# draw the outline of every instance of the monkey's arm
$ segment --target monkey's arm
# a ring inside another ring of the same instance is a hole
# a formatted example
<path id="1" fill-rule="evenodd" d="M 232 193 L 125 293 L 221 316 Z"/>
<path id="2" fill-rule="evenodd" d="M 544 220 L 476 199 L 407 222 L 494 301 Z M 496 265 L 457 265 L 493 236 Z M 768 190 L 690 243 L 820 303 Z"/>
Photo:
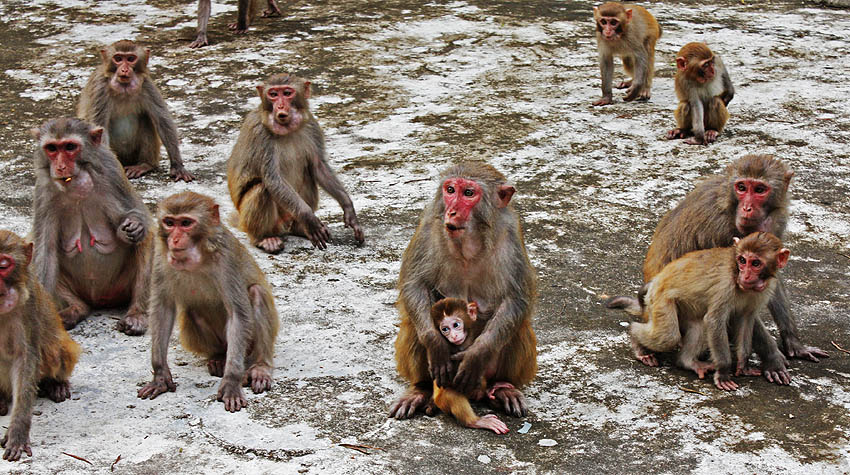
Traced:
<path id="1" fill-rule="evenodd" d="M 264 185 L 271 195 L 273 200 L 280 206 L 292 212 L 305 227 L 308 238 L 315 247 L 325 249 L 330 237 L 330 233 L 324 224 L 316 217 L 311 208 L 300 196 L 292 186 L 281 176 L 277 159 L 269 151 L 264 151 L 260 160 Z"/>
<path id="2" fill-rule="evenodd" d="M 648 64 L 648 52 L 644 50 L 638 49 L 635 51 L 642 54 L 634 54 L 634 77 L 632 78 L 632 82 L 625 94 L 623 100 L 627 102 L 632 101 L 638 98 L 645 85 L 650 80 L 646 77 L 649 71 Z"/>
<path id="3" fill-rule="evenodd" d="M 415 326 L 419 342 L 426 350 L 430 376 L 439 387 L 446 387 L 451 385 L 453 367 L 450 344 L 439 334 L 430 317 L 430 308 L 433 303 L 429 289 L 425 282 L 414 279 L 406 280 L 400 291 L 400 300 Z"/>
<path id="4" fill-rule="evenodd" d="M 714 382 L 717 387 L 724 390 L 737 390 L 737 384 L 732 381 L 732 361 L 728 335 L 729 320 L 731 316 L 732 296 L 727 296 L 719 299 L 714 296 L 711 298 L 724 303 L 710 306 L 704 317 L 704 324 L 708 345 L 715 368 Z"/>
<path id="5" fill-rule="evenodd" d="M 169 340 L 172 332 L 176 314 L 176 304 L 163 287 L 162 271 L 158 270 L 152 274 L 153 288 L 151 294 L 149 308 L 151 312 L 149 320 L 152 338 L 151 347 L 151 360 L 153 371 L 153 380 L 138 390 L 138 397 L 144 399 L 152 399 L 165 392 L 174 392 L 176 388 L 167 361 L 167 352 Z M 158 261 L 157 265 L 162 265 Z"/>
<path id="6" fill-rule="evenodd" d="M 206 32 L 207 32 L 207 26 L 210 15 L 211 5 L 211 0 L 199 0 L 198 7 L 198 17 L 197 38 L 188 46 L 191 48 L 196 48 L 209 45 Z"/>
<path id="7" fill-rule="evenodd" d="M 59 241 L 57 219 L 54 215 L 55 203 L 46 198 L 35 200 L 35 204 L 33 224 L 34 228 L 33 238 L 34 244 L 34 267 L 37 278 L 48 292 L 52 294 L 56 291 L 59 266 L 58 257 Z M 37 185 L 37 190 L 45 185 Z"/>
<path id="8" fill-rule="evenodd" d="M 769 310 L 780 332 L 780 336 L 784 352 L 791 358 L 807 359 L 816 362 L 821 358 L 829 357 L 828 353 L 816 347 L 806 346 L 798 339 L 799 331 L 793 317 L 790 312 L 790 306 L 786 290 L 782 279 L 779 277 L 774 295 L 768 304 Z"/>
<path id="9" fill-rule="evenodd" d="M 170 162 L 170 175 L 177 181 L 182 180 L 188 182 L 194 180 L 194 176 L 185 169 L 182 160 L 178 144 L 179 140 L 175 124 L 159 90 L 150 79 L 150 78 L 142 83 L 142 94 L 147 97 L 148 111 L 149 115 L 152 119 L 156 132 L 166 149 Z"/>
<path id="10" fill-rule="evenodd" d="M 222 288 L 222 298 L 226 305 L 230 302 L 228 310 L 229 316 L 225 326 L 225 332 L 227 346 L 224 371 L 217 395 L 217 399 L 223 402 L 227 411 L 236 412 L 247 405 L 247 400 L 242 390 L 242 382 L 245 376 L 245 357 L 249 343 L 249 337 L 251 330 L 250 318 L 251 312 L 250 300 L 246 289 L 242 283 L 245 279 L 241 276 L 225 276 Z M 231 264 L 228 268 L 235 268 L 235 264 Z"/>
<path id="11" fill-rule="evenodd" d="M 602 97 L 593 103 L 594 106 L 607 105 L 613 102 L 612 82 L 613 80 L 613 55 L 609 52 L 600 52 L 599 57 L 599 62 L 602 84 L 601 82 Z"/>
<path id="12" fill-rule="evenodd" d="M 705 139 L 704 116 L 705 113 L 703 104 L 696 92 L 696 88 L 692 88 L 692 91 L 688 100 L 689 105 L 691 109 L 691 125 L 693 136 L 687 139 L 685 143 L 692 144 L 697 144 L 702 145 L 706 144 Z"/>
<path id="13" fill-rule="evenodd" d="M 324 149 L 324 140 L 316 142 L 320 144 L 318 155 L 311 160 L 311 165 L 313 169 L 313 174 L 321 187 L 333 197 L 339 204 L 343 210 L 344 214 L 343 218 L 346 227 L 351 227 L 354 232 L 356 240 L 361 244 L 366 240 L 363 232 L 359 225 L 354 207 L 352 202 L 344 187 L 326 161 Z"/>
<path id="14" fill-rule="evenodd" d="M 723 85 L 723 92 L 721 97 L 725 105 L 729 106 L 728 105 L 734 97 L 734 87 L 731 81 L 728 71 L 724 65 L 722 69 L 721 77 Z"/>
<path id="15" fill-rule="evenodd" d="M 786 360 L 779 350 L 775 341 L 766 328 L 760 318 L 755 316 L 753 331 L 753 347 L 762 362 L 762 375 L 769 381 L 781 385 L 785 385 L 790 384 L 791 377 L 786 368 Z"/>
<path id="16" fill-rule="evenodd" d="M 36 397 L 38 358 L 37 342 L 29 342 L 8 370 L 12 380 L 13 400 L 13 410 L 7 432 L 0 445 L 4 447 L 3 459 L 13 461 L 18 460 L 23 452 L 32 457 L 29 437 L 33 407 Z"/>

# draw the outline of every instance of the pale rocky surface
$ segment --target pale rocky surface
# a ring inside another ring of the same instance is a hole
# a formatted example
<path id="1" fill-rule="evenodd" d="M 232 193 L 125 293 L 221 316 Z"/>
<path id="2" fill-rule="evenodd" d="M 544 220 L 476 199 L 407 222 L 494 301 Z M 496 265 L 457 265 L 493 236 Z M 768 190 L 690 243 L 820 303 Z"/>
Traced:
<path id="1" fill-rule="evenodd" d="M 249 408 L 232 415 L 214 400 L 218 379 L 208 376 L 203 360 L 184 351 L 174 339 L 169 356 L 178 390 L 151 401 L 138 400 L 136 390 L 150 377 L 149 336 L 128 337 L 112 329 L 123 310 L 98 311 L 70 333 L 85 349 L 72 379 L 72 400 L 59 404 L 39 398 L 32 426 L 33 457 L 14 463 L 0 461 L 0 471 L 11 473 L 109 473 L 115 459 L 114 473 L 794 473 L 830 474 L 850 472 L 850 356 L 835 350 L 830 341 L 850 349 L 850 226 L 848 222 L 850 18 L 845 10 L 818 7 L 810 2 L 688 1 L 645 4 L 663 25 L 652 101 L 591 108 L 600 91 L 590 2 L 540 1 L 280 1 L 285 18 L 258 20 L 246 36 L 233 35 L 225 25 L 235 19 L 236 1 L 213 2 L 209 48 L 188 49 L 195 34 L 196 1 L 5 0 L 0 6 L 0 213 L 4 227 L 25 235 L 31 229 L 32 141 L 26 131 L 50 118 L 73 114 L 79 92 L 98 60 L 98 47 L 124 37 L 143 42 L 153 50 L 151 69 L 178 123 L 186 165 L 199 179 L 190 185 L 168 181 L 166 160 L 159 171 L 133 183 L 149 204 L 185 188 L 213 195 L 227 214 L 234 210 L 226 191 L 224 166 L 244 115 L 257 104 L 255 85 L 270 74 L 292 70 L 314 81 L 313 108 L 326 132 L 330 160 L 349 191 L 367 235 L 366 245 L 358 248 L 337 204 L 325 195 L 318 215 L 330 225 L 335 240 L 327 251 L 312 250 L 306 241 L 291 238 L 279 256 L 251 251 L 271 280 L 282 321 L 276 348 L 276 382 L 269 393 L 249 396 Z M 534 325 L 539 341 L 539 375 L 526 391 L 531 411 L 527 419 L 505 418 L 511 432 L 504 436 L 461 428 L 447 415 L 400 421 L 386 419 L 387 407 L 405 388 L 396 375 L 392 354 L 397 318 L 393 305 L 400 258 L 423 207 L 435 191 L 438 171 L 461 159 L 486 159 L 513 180 L 529 251 L 541 282 Z M 791 222 L 785 239 L 793 258 L 785 273 L 804 342 L 830 350 L 832 357 L 817 364 L 794 360 L 791 387 L 777 387 L 762 379 L 741 379 L 744 388 L 728 394 L 665 361 L 661 368 L 646 368 L 630 356 L 625 316 L 601 307 L 602 296 L 637 291 L 641 262 L 657 220 L 705 174 L 714 173 L 738 156 L 753 152 L 777 154 L 795 168 Z M 681 44 L 705 40 L 723 57 L 737 88 L 727 131 L 710 147 L 694 147 L 661 138 L 674 124 L 673 59 Z M 366 454 L 344 447 L 343 443 L 375 447 Z M 62 454 L 83 456 L 91 465 Z"/>

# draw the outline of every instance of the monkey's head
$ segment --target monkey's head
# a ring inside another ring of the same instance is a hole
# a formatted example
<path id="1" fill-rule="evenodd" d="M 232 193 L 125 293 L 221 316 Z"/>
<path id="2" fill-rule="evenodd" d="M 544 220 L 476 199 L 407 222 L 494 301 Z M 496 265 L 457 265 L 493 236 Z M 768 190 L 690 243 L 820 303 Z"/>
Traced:
<path id="1" fill-rule="evenodd" d="M 27 243 L 17 235 L 7 230 L 0 230 L 0 315 L 6 314 L 28 299 L 29 295 L 26 285 L 26 279 L 28 267 L 32 259 L 33 251 L 33 243 Z"/>
<path id="2" fill-rule="evenodd" d="M 737 272 L 736 282 L 739 290 L 760 292 L 765 290 L 778 271 L 786 266 L 791 251 L 782 247 L 782 241 L 772 234 L 763 232 L 755 232 L 742 239 L 737 237 L 733 238 L 734 243 Z"/>
<path id="3" fill-rule="evenodd" d="M 715 68 L 715 56 L 710 49 L 705 43 L 692 42 L 687 44 L 681 48 L 677 56 L 676 61 L 677 69 L 689 79 L 698 83 L 703 84 L 713 79 L 716 73 Z"/>
<path id="4" fill-rule="evenodd" d="M 770 223 L 768 217 L 775 208 L 787 206 L 787 192 L 790 181 L 794 174 L 783 162 L 770 155 L 747 155 L 735 161 L 727 167 L 726 173 L 730 188 L 729 207 L 735 206 L 735 227 L 743 235 L 758 231 L 770 231 L 776 223 Z"/>
<path id="5" fill-rule="evenodd" d="M 209 197 L 190 191 L 186 191 L 166 197 L 158 206 L 157 216 L 159 233 L 159 247 L 169 263 L 175 270 L 192 271 L 197 269 L 208 255 L 216 250 L 214 239 L 220 226 L 219 205 Z"/>
<path id="6" fill-rule="evenodd" d="M 593 8 L 597 31 L 602 38 L 607 41 L 614 42 L 620 40 L 625 32 L 628 24 L 631 20 L 633 15 L 633 10 L 625 8 L 622 4 L 614 2 L 609 2 Z"/>
<path id="7" fill-rule="evenodd" d="M 431 309 L 431 317 L 436 327 L 443 337 L 447 339 L 453 345 L 462 345 L 466 340 L 473 322 L 477 320 L 478 307 L 475 302 L 467 302 L 463 300 L 454 298 L 444 298 L 435 303 Z"/>
<path id="8" fill-rule="evenodd" d="M 260 108 L 263 123 L 271 133 L 283 136 L 299 129 L 303 122 L 308 111 L 308 100 L 311 95 L 310 81 L 305 80 L 290 74 L 279 74 L 271 76 L 264 84 L 256 86 L 261 100 Z"/>
<path id="9" fill-rule="evenodd" d="M 482 232 L 493 224 L 498 212 L 508 206 L 515 191 L 513 186 L 506 184 L 506 178 L 492 166 L 482 163 L 470 162 L 457 165 L 444 172 L 437 198 L 437 208 L 441 215 L 446 235 L 451 239 L 458 239 L 468 232 Z"/>
<path id="10" fill-rule="evenodd" d="M 135 94 L 140 91 L 147 69 L 147 65 L 150 54 L 150 50 L 137 45 L 131 40 L 121 40 L 114 43 L 107 48 L 100 50 L 105 75 L 109 80 L 109 88 L 119 94 Z"/>
<path id="11" fill-rule="evenodd" d="M 102 144 L 103 128 L 90 125 L 82 120 L 71 118 L 52 119 L 41 126 L 30 131 L 40 146 L 35 155 L 35 165 L 37 169 L 49 169 L 49 176 L 60 190 L 85 195 L 93 188 L 92 180 L 85 168 L 99 169 L 100 165 L 97 160 L 93 160 L 90 150 L 99 148 Z"/>

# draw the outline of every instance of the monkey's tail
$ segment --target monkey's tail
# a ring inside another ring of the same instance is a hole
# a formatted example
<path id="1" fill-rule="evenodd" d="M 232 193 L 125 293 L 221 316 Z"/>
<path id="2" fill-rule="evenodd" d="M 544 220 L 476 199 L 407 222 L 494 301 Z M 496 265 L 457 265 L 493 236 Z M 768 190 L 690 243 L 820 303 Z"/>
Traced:
<path id="1" fill-rule="evenodd" d="M 614 309 L 622 309 L 631 315 L 638 316 L 642 315 L 642 309 L 639 301 L 636 297 L 616 296 L 606 300 L 604 304 L 607 308 Z"/>

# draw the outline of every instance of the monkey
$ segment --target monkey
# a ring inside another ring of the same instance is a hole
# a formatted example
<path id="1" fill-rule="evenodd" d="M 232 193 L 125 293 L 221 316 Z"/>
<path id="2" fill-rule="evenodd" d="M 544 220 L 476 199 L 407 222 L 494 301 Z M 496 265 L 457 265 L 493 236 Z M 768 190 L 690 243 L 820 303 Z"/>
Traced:
<path id="1" fill-rule="evenodd" d="M 0 415 L 7 415 L 9 409 L 8 402 L 12 402 L 12 414 L 8 429 L 0 444 L 4 448 L 3 459 L 11 461 L 19 460 L 23 453 L 32 456 L 29 436 L 33 409 L 37 395 L 43 395 L 58 403 L 70 398 L 69 378 L 77 362 L 80 352 L 80 346 L 72 340 L 64 328 L 51 298 L 32 271 L 33 245 L 10 231 L 0 230 L 0 338 L 3 342 L 0 349 Z"/>
<path id="2" fill-rule="evenodd" d="M 175 124 L 159 90 L 148 73 L 149 50 L 129 40 L 120 40 L 100 50 L 101 63 L 91 75 L 81 94 L 77 110 L 77 117 L 107 129 L 107 142 L 125 168 L 127 176 L 132 179 L 140 177 L 157 167 L 160 159 L 160 144 L 164 145 L 170 161 L 170 175 L 174 180 L 192 181 L 195 177 L 184 168 L 178 143 L 179 139 Z"/>
<path id="3" fill-rule="evenodd" d="M 158 230 L 153 261 L 152 286 L 150 306 L 151 314 L 153 380 L 138 390 L 138 398 L 153 399 L 164 392 L 177 390 L 167 363 L 168 345 L 176 316 L 180 324 L 180 338 L 185 349 L 208 358 L 207 365 L 210 375 L 223 378 L 216 395 L 228 412 L 237 412 L 248 405 L 241 387 L 249 384 L 255 394 L 271 389 L 274 345 L 280 324 L 271 289 L 263 273 L 246 249 L 220 221 L 219 206 L 213 199 L 197 193 L 186 191 L 168 197 L 160 202 L 157 210 Z"/>
<path id="4" fill-rule="evenodd" d="M 675 112 L 677 127 L 666 134 L 668 139 L 686 138 L 685 143 L 697 145 L 705 145 L 714 142 L 723 129 L 729 117 L 727 106 L 734 96 L 734 89 L 727 69 L 719 56 L 715 55 L 705 43 L 690 42 L 681 48 L 676 59 L 675 89 L 679 104 Z"/>
<path id="5" fill-rule="evenodd" d="M 398 374 L 410 383 L 406 392 L 390 406 L 389 416 L 399 419 L 412 417 L 422 407 L 429 413 L 434 383 L 467 395 L 478 389 L 483 377 L 493 391 L 493 403 L 500 404 L 507 414 L 519 417 L 527 415 L 528 411 L 524 397 L 518 389 L 532 380 L 537 372 L 536 339 L 531 324 L 537 292 L 536 275 L 527 255 L 518 215 L 510 202 L 516 190 L 499 171 L 486 163 L 468 162 L 450 167 L 441 174 L 439 186 L 432 200 L 422 213 L 418 226 L 403 255 L 398 283 L 399 295 L 397 306 L 400 316 L 400 329 L 394 345 Z M 432 305 L 446 296 L 476 302 L 483 330 L 467 349 L 452 356 L 450 343 L 435 328 L 430 315 Z M 455 373 L 454 363 L 460 362 Z"/>
<path id="6" fill-rule="evenodd" d="M 642 6 L 613 2 L 607 2 L 593 9 L 602 81 L 602 97 L 594 102 L 593 106 L 601 106 L 613 103 L 612 87 L 613 73 L 613 59 L 615 54 L 621 58 L 626 73 L 630 75 L 631 79 L 620 82 L 618 89 L 628 88 L 623 99 L 627 101 L 639 100 L 646 101 L 650 99 L 652 82 L 654 75 L 655 46 L 663 31 L 653 16 Z"/>
<path id="7" fill-rule="evenodd" d="M 733 237 L 742 237 L 754 231 L 768 232 L 782 239 L 789 216 L 788 208 L 790 199 L 788 189 L 794 173 L 784 162 L 770 155 L 752 154 L 743 156 L 729 164 L 723 173 L 711 176 L 702 181 L 673 208 L 662 217 L 655 231 L 643 265 L 644 282 L 649 282 L 669 262 L 691 251 L 731 245 Z M 779 329 L 782 351 L 789 357 L 806 358 L 817 363 L 819 357 L 828 357 L 828 353 L 818 348 L 803 345 L 798 337 L 799 331 L 790 311 L 787 293 L 782 279 L 778 277 L 775 291 L 767 306 Z M 778 353 L 763 361 L 764 376 L 771 381 L 786 373 L 784 356 Z M 625 297 L 614 297 L 607 302 L 608 308 L 621 308 L 630 313 L 640 313 L 637 299 Z M 771 336 L 756 325 L 753 343 L 766 345 Z"/>
<path id="8" fill-rule="evenodd" d="M 476 325 L 478 310 L 477 303 L 453 298 L 444 298 L 435 303 L 431 309 L 431 317 L 436 328 L 441 334 L 452 346 L 450 350 L 452 354 L 467 350 L 477 337 L 481 330 L 480 325 Z M 489 414 L 479 418 L 474 412 L 466 396 L 449 387 L 445 388 L 439 387 L 435 382 L 433 386 L 433 400 L 436 406 L 442 411 L 452 415 L 465 427 L 491 430 L 498 434 L 504 434 L 509 431 L 506 425 L 495 414 Z M 493 394 L 497 388 L 487 391 L 486 381 L 482 376 L 480 390 L 474 391 L 472 398 L 476 400 L 482 398 L 486 392 L 490 399 L 496 398 Z M 508 387 L 502 383 L 498 387 Z"/>
<path id="9" fill-rule="evenodd" d="M 256 14 L 258 0 L 238 0 L 237 18 L 237 22 L 228 24 L 229 29 L 238 34 L 246 33 Z M 199 0 L 198 7 L 198 17 L 197 38 L 188 46 L 191 48 L 197 48 L 209 45 L 209 43 L 206 32 L 211 10 L 211 0 Z M 269 9 L 262 11 L 262 17 L 280 17 L 282 13 L 275 0 L 266 0 Z"/>
<path id="10" fill-rule="evenodd" d="M 92 307 L 111 307 L 129 304 L 129 309 L 118 325 L 119 330 L 129 335 L 142 335 L 147 329 L 146 305 L 152 240 L 149 230 L 151 218 L 147 208 L 126 177 L 119 162 L 104 140 L 104 129 L 75 118 L 60 118 L 48 121 L 31 133 L 38 143 L 34 158 L 36 180 L 33 198 L 33 239 L 35 247 L 34 263 L 36 275 L 47 290 L 66 305 L 60 312 L 64 327 L 70 330 L 89 314 Z"/>
<path id="11" fill-rule="evenodd" d="M 776 287 L 776 272 L 787 264 L 790 252 L 774 234 L 758 231 L 743 238 L 733 237 L 733 246 L 692 251 L 668 264 L 644 286 L 641 292 L 641 301 L 644 323 L 632 323 L 631 330 L 632 345 L 636 358 L 649 366 L 658 366 L 652 351 L 671 351 L 681 344 L 677 360 L 680 366 L 692 370 L 703 380 L 707 371 L 715 371 L 714 382 L 717 388 L 729 391 L 737 390 L 738 386 L 732 379 L 732 360 L 729 348 L 729 334 L 734 335 L 736 354 L 735 375 L 761 375 L 759 370 L 748 367 L 748 359 L 752 349 L 752 338 L 755 326 L 763 326 L 756 313 L 766 306 Z M 763 359 L 778 351 L 775 341 L 769 337 L 765 342 L 768 348 L 756 347 Z M 699 361 L 698 357 L 707 347 L 710 351 L 711 362 Z M 788 385 L 790 377 L 780 377 L 775 383 Z"/>
<path id="12" fill-rule="evenodd" d="M 261 100 L 259 107 L 246 116 L 227 164 L 228 189 L 238 213 L 238 226 L 249 235 L 252 244 L 269 253 L 276 253 L 283 249 L 285 233 L 306 237 L 316 248 L 325 249 L 330 236 L 328 229 L 314 214 L 318 206 L 318 185 L 328 192 L 342 207 L 345 227 L 352 227 L 356 241 L 361 245 L 366 239 L 359 225 L 351 199 L 327 162 L 324 138 L 321 128 L 309 109 L 308 100 L 311 95 L 311 82 L 290 74 L 277 74 L 256 87 Z"/>

